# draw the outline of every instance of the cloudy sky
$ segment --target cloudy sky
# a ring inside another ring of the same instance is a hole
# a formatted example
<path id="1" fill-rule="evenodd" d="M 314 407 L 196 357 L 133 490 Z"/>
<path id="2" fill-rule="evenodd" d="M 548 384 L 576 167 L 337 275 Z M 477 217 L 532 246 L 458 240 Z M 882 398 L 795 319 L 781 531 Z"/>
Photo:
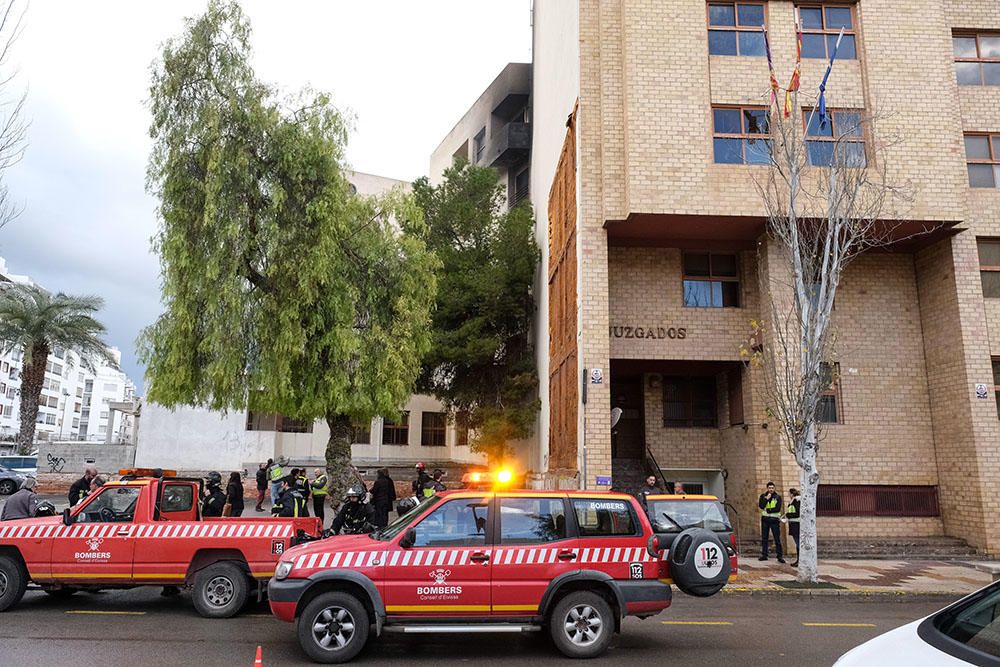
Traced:
<path id="1" fill-rule="evenodd" d="M 155 201 L 144 193 L 144 171 L 149 148 L 146 100 L 149 68 L 164 40 L 180 32 L 183 18 L 201 12 L 205 0 L 91 0 L 33 0 L 11 60 L 18 70 L 17 83 L 28 88 L 29 145 L 23 161 L 5 175 L 14 200 L 25 207 L 21 217 L 0 230 L 0 253 L 14 273 L 28 275 L 49 290 L 102 295 L 107 303 L 102 316 L 109 329 L 108 341 L 123 350 L 123 368 L 141 387 L 143 371 L 136 362 L 134 341 L 141 328 L 154 320 L 160 311 L 158 265 L 148 246 L 156 227 Z M 410 181 L 426 172 L 431 151 L 507 62 L 527 62 L 531 59 L 530 0 L 242 0 L 253 29 L 257 74 L 291 92 L 305 85 L 330 92 L 339 107 L 351 110 L 357 118 L 347 157 L 354 169 Z"/>

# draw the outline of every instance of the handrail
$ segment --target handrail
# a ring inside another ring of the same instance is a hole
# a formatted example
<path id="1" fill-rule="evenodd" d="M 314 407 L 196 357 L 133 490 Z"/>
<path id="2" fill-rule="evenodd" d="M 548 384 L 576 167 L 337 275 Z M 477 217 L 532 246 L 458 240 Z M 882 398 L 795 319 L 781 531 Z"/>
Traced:
<path id="1" fill-rule="evenodd" d="M 647 443 L 643 443 L 645 448 L 648 460 L 651 460 L 657 474 L 660 478 L 663 484 L 664 492 L 671 492 L 667 487 L 667 481 L 664 476 L 662 470 Z"/>

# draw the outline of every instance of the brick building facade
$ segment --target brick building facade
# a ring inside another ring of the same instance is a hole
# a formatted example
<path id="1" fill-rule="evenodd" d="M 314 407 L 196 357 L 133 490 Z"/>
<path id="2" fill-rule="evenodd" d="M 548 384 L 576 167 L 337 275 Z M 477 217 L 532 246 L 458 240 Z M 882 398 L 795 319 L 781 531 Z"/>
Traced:
<path id="1" fill-rule="evenodd" d="M 798 468 L 779 440 L 780 429 L 769 415 L 761 368 L 745 368 L 739 351 L 761 309 L 770 274 L 782 270 L 779 250 L 765 233 L 763 205 L 752 180 L 768 167 L 734 163 L 719 138 L 724 109 L 767 108 L 768 68 L 759 40 L 761 23 L 767 26 L 779 80 L 785 84 L 794 64 L 796 17 L 804 25 L 803 103 L 816 89 L 827 62 L 828 41 L 844 24 L 848 44 L 834 68 L 827 94 L 830 108 L 885 113 L 887 129 L 900 137 L 884 158 L 892 180 L 912 187 L 912 203 L 886 215 L 937 230 L 915 241 L 863 256 L 849 266 L 837 296 L 834 319 L 838 381 L 825 400 L 825 435 L 820 448 L 821 535 L 957 535 L 984 552 L 1000 553 L 1000 424 L 994 391 L 1000 388 L 1000 272 L 1000 202 L 1000 5 L 994 0 L 826 3 L 779 1 L 733 3 L 693 0 L 535 0 L 534 17 L 532 196 L 544 251 L 538 337 L 547 420 L 539 426 L 540 458 L 525 465 L 547 473 L 547 484 L 618 485 L 655 461 L 665 479 L 725 496 L 745 530 L 756 523 L 756 496 L 769 478 L 783 489 L 798 485 Z M 615 407 L 623 413 L 613 433 L 610 415 Z M 987 386 L 987 398 L 977 397 L 977 385 Z"/>

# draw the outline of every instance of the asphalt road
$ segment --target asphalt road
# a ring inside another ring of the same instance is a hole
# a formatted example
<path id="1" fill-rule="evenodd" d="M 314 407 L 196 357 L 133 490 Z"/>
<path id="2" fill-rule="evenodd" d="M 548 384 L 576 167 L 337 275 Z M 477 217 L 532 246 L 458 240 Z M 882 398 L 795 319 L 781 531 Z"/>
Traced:
<path id="1" fill-rule="evenodd" d="M 266 605 L 251 608 L 238 618 L 210 621 L 197 616 L 186 594 L 176 598 L 160 598 L 158 588 L 76 595 L 66 600 L 55 600 L 40 591 L 29 591 L 19 606 L 3 614 L 0 623 L 0 663 L 11 665 L 67 665 L 92 664 L 108 666 L 252 665 L 256 646 L 263 646 L 264 665 L 310 665 L 295 641 L 294 627 L 270 617 Z M 664 665 L 814 666 L 830 665 L 846 650 L 868 639 L 934 611 L 950 601 L 902 600 L 877 601 L 832 597 L 810 599 L 790 596 L 720 596 L 699 600 L 678 594 L 672 608 L 656 617 L 642 621 L 630 618 L 606 655 L 588 665 Z M 356 662 L 381 665 L 474 663 L 483 665 L 554 664 L 563 660 L 543 633 L 527 635 L 386 635 L 370 643 Z"/>

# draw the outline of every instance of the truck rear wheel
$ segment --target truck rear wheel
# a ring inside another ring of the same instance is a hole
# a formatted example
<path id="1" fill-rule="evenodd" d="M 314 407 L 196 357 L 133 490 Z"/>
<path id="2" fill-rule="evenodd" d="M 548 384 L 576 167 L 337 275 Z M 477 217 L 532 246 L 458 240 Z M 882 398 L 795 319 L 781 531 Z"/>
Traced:
<path id="1" fill-rule="evenodd" d="M 242 568 L 232 562 L 217 562 L 198 571 L 194 578 L 194 585 L 192 597 L 195 608 L 201 616 L 208 618 L 228 618 L 234 616 L 245 606 L 249 593 L 249 578 Z"/>
<path id="2" fill-rule="evenodd" d="M 28 575 L 23 565 L 17 560 L 9 556 L 0 556 L 0 612 L 6 611 L 16 605 L 22 598 L 27 587 Z"/>
<path id="3" fill-rule="evenodd" d="M 367 611 L 362 603 L 350 593 L 331 592 L 319 595 L 307 606 L 299 617 L 297 630 L 300 646 L 316 662 L 327 664 L 347 662 L 355 657 L 364 647 L 369 635 L 370 623 Z"/>
<path id="4" fill-rule="evenodd" d="M 549 621 L 550 634 L 557 648 L 566 656 L 572 658 L 594 658 L 604 653 L 611 641 L 615 626 L 612 609 L 606 600 L 596 593 L 588 591 L 576 591 L 568 594 L 556 604 Z"/>

